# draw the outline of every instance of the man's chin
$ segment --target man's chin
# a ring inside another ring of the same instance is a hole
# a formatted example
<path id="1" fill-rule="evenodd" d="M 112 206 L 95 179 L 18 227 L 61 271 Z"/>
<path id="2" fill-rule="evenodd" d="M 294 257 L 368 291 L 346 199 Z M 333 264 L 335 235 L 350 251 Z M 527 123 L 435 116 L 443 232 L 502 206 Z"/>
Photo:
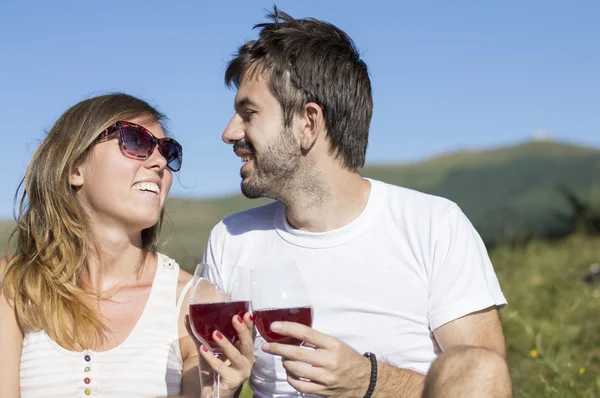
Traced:
<path id="1" fill-rule="evenodd" d="M 247 179 L 243 179 L 241 183 L 241 191 L 244 196 L 250 199 L 255 199 L 264 197 L 264 193 L 262 189 L 249 181 Z"/>

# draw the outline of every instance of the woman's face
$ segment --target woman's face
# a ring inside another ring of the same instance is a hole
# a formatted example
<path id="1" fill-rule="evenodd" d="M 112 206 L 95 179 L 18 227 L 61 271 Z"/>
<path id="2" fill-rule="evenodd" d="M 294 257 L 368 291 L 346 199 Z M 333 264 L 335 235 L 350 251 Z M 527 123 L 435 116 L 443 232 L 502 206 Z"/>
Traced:
<path id="1" fill-rule="evenodd" d="M 115 137 L 104 142 L 96 143 L 84 163 L 76 169 L 71 178 L 71 185 L 78 188 L 78 198 L 94 228 L 100 227 L 125 229 L 129 233 L 138 233 L 147 228 L 151 227 L 157 223 L 172 183 L 172 173 L 166 168 L 167 162 L 156 147 L 147 159 L 141 160 L 128 158 L 123 154 L 119 145 L 119 140 Z M 135 118 L 126 121 L 141 125 L 147 129 L 157 138 L 166 137 L 160 123 L 148 124 L 146 118 Z"/>

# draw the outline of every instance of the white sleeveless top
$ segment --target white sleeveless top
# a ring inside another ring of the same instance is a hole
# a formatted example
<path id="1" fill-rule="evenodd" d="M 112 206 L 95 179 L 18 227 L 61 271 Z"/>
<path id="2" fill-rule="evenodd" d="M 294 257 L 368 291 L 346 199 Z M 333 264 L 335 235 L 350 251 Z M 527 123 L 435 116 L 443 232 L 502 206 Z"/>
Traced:
<path id="1" fill-rule="evenodd" d="M 118 346 L 107 351 L 99 352 L 88 350 L 77 352 L 66 350 L 49 337 L 45 331 L 34 332 L 25 330 L 20 367 L 20 389 L 22 398 L 79 397 L 163 397 L 180 394 L 182 369 L 183 365 L 179 344 L 178 331 L 178 317 L 183 299 L 191 283 L 186 284 L 178 303 L 176 298 L 179 273 L 179 265 L 173 260 L 159 253 L 157 269 L 147 303 L 140 318 L 127 338 Z"/>

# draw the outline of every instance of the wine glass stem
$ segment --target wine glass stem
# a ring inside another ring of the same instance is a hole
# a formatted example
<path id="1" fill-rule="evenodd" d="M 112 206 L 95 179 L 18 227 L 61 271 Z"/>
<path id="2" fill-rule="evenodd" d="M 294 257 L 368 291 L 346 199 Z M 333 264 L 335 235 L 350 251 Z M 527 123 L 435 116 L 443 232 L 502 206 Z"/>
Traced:
<path id="1" fill-rule="evenodd" d="M 217 371 L 213 371 L 213 393 L 212 397 L 215 398 L 220 398 L 220 375 Z M 221 354 L 219 353 L 214 353 L 215 357 L 220 360 Z"/>

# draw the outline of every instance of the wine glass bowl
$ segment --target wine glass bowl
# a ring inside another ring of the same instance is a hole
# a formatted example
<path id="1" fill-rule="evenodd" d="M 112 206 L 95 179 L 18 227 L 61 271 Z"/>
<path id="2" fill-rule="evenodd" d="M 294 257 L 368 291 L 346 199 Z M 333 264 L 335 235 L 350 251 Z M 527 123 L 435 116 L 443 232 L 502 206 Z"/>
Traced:
<path id="1" fill-rule="evenodd" d="M 280 321 L 296 322 L 312 328 L 313 312 L 309 296 L 300 273 L 294 262 L 284 262 L 274 264 L 262 264 L 252 268 L 251 274 L 252 284 L 252 310 L 257 330 L 266 341 L 301 346 L 303 341 L 287 336 L 283 336 L 272 331 L 270 327 L 273 322 Z"/>
<path id="2" fill-rule="evenodd" d="M 234 345 L 238 340 L 238 336 L 236 331 L 231 322 L 232 317 L 236 315 L 243 317 L 245 313 L 249 311 L 249 305 L 248 301 L 232 301 L 206 302 L 196 301 L 190 303 L 190 309 L 189 309 L 191 328 L 195 336 L 212 350 L 215 355 L 221 354 L 221 350 L 215 343 L 213 336 L 214 331 L 218 330 Z"/>
<path id="3" fill-rule="evenodd" d="M 274 322 L 279 321 L 283 321 L 300 323 L 310 327 L 312 324 L 312 306 L 306 306 L 304 307 L 281 308 L 258 310 L 255 311 L 255 324 L 260 334 L 266 341 L 284 344 L 295 345 L 299 346 L 303 344 L 303 341 L 297 339 L 289 336 L 285 336 L 278 334 L 270 329 L 270 325 Z"/>
<path id="4" fill-rule="evenodd" d="M 246 269 L 239 267 L 234 267 L 229 270 L 229 275 L 222 275 L 222 271 L 213 265 L 201 263 L 197 265 L 193 278 L 190 296 L 189 313 L 190 328 L 196 339 L 212 351 L 215 356 L 219 358 L 222 356 L 222 350 L 215 342 L 213 338 L 214 331 L 218 331 L 234 345 L 238 340 L 238 335 L 233 325 L 233 317 L 237 315 L 243 318 L 250 307 L 250 298 L 249 277 Z M 213 370 L 214 377 L 213 384 L 213 398 L 219 398 L 220 375 Z M 228 283 L 213 284 L 206 278 L 210 276 L 212 280 L 225 281 Z"/>

